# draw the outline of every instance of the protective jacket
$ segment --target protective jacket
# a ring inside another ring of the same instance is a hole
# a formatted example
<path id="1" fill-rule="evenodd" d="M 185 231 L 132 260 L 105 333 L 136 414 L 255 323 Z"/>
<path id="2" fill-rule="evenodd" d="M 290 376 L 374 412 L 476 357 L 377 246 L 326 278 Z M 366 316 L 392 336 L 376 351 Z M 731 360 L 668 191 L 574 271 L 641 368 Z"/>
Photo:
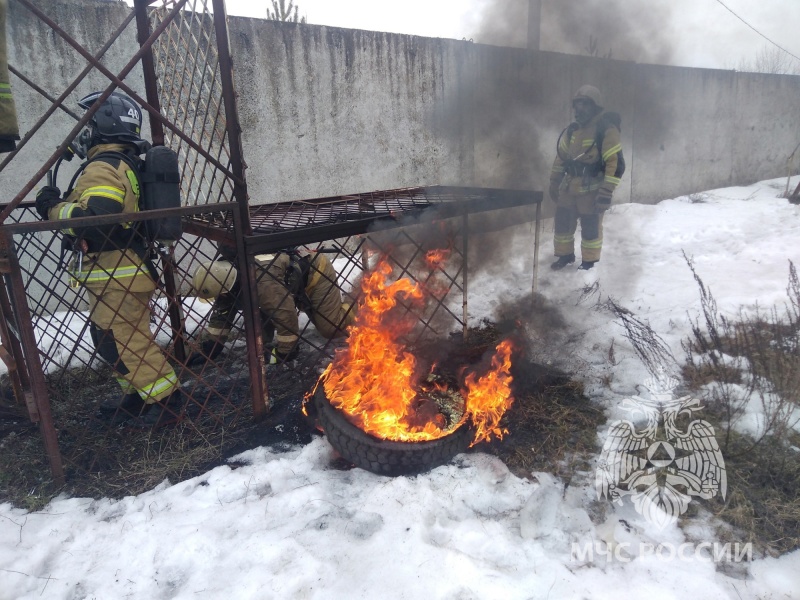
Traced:
<path id="1" fill-rule="evenodd" d="M 70 272 L 76 281 L 87 286 L 104 287 L 108 284 L 119 289 L 141 292 L 154 292 L 155 284 L 143 258 L 145 245 L 139 224 L 125 223 L 77 228 L 67 228 L 61 231 L 77 240 L 84 240 L 88 249 L 77 271 L 78 263 L 74 260 Z M 51 208 L 48 215 L 50 220 L 138 212 L 140 189 L 136 175 L 124 160 L 111 156 L 102 156 L 97 160 L 90 162 L 65 200 Z M 99 144 L 90 149 L 86 158 L 90 160 L 105 152 L 126 152 L 132 156 L 134 151 L 132 146 L 121 144 Z"/>
<path id="2" fill-rule="evenodd" d="M 603 211 L 598 209 L 597 198 L 604 195 L 609 202 L 620 180 L 616 175 L 621 146 L 619 129 L 604 118 L 602 114 L 596 114 L 583 128 L 575 122 L 564 130 L 557 144 L 557 154 L 551 170 L 550 181 L 551 188 L 558 186 L 558 196 L 554 227 L 554 254 L 560 257 L 574 254 L 575 235 L 579 221 L 581 226 L 581 261 L 593 263 L 600 259 L 603 241 Z M 599 129 L 604 129 L 600 148 L 597 142 Z"/>
<path id="3" fill-rule="evenodd" d="M 77 248 L 85 245 L 86 251 L 80 260 L 74 258 L 70 268 L 73 279 L 88 290 L 90 332 L 99 355 L 111 365 L 125 394 L 136 391 L 147 404 L 164 399 L 181 386 L 177 376 L 156 343 L 150 329 L 151 315 L 149 303 L 157 286 L 145 262 L 144 241 L 135 222 L 85 227 L 65 227 L 60 231 L 77 241 Z M 99 144 L 89 150 L 88 159 L 99 157 L 88 164 L 64 201 L 53 206 L 48 213 L 48 219 L 54 220 L 123 213 L 138 212 L 139 184 L 134 173 L 124 160 L 111 156 L 97 156 L 104 152 L 135 152 L 132 146 L 121 144 Z"/>
<path id="4" fill-rule="evenodd" d="M 601 148 L 597 147 L 596 141 L 599 124 L 603 116 L 599 114 L 582 127 L 575 123 L 568 127 L 559 139 L 556 156 L 551 171 L 550 179 L 551 185 L 559 185 L 561 193 L 578 194 L 595 194 L 599 191 L 607 192 L 611 196 L 621 180 L 615 175 L 617 169 L 618 157 L 621 148 L 619 128 L 611 124 L 606 124 Z"/>
<path id="5" fill-rule="evenodd" d="M 11 89 L 7 58 L 6 24 L 7 0 L 0 0 L 0 152 L 8 152 L 15 148 L 14 140 L 19 140 L 19 130 L 16 111 Z"/>
<path id="6" fill-rule="evenodd" d="M 335 270 L 325 254 L 315 253 L 302 256 L 281 252 L 280 253 L 255 255 L 258 300 L 264 322 L 267 326 L 265 334 L 267 343 L 272 337 L 271 327 L 275 330 L 275 347 L 279 353 L 288 354 L 295 348 L 300 336 L 298 311 L 304 311 L 322 337 L 329 339 L 345 335 L 345 327 L 353 320 L 349 304 L 343 304 Z M 238 281 L 233 293 L 220 295 L 215 301 L 206 331 L 206 338 L 222 342 L 226 341 L 239 308 Z"/>

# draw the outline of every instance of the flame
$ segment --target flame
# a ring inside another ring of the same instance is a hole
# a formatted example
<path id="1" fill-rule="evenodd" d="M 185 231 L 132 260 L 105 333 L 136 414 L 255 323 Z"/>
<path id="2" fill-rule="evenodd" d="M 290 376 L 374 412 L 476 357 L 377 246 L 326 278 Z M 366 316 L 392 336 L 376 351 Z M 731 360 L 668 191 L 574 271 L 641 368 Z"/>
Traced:
<path id="1" fill-rule="evenodd" d="M 426 252 L 425 257 L 425 261 L 431 269 L 439 268 L 450 256 L 450 249 L 433 249 Z"/>
<path id="2" fill-rule="evenodd" d="M 511 402 L 509 369 L 512 344 L 504 342 L 498 346 L 498 355 L 492 359 L 492 370 L 479 378 L 474 373 L 467 377 L 465 385 L 463 413 L 457 423 L 448 423 L 432 396 L 438 393 L 454 393 L 446 386 L 436 382 L 419 382 L 425 376 L 416 359 L 400 341 L 419 322 L 414 313 L 423 309 L 428 298 L 428 292 L 406 277 L 388 284 L 393 269 L 383 257 L 371 272 L 366 274 L 361 282 L 363 295 L 354 325 L 350 327 L 347 346 L 337 350 L 333 360 L 320 378 L 328 400 L 359 428 L 373 436 L 389 440 L 414 442 L 436 439 L 452 432 L 468 418 L 472 419 L 477 429 L 476 442 L 494 435 L 501 438 L 504 432 L 497 426 L 501 416 Z M 425 261 L 430 268 L 437 268 L 450 254 L 446 249 L 426 252 Z"/>
<path id="3" fill-rule="evenodd" d="M 472 372 L 466 378 L 466 410 L 473 423 L 476 433 L 472 445 L 484 440 L 489 441 L 494 434 L 500 440 L 508 431 L 499 427 L 500 419 L 513 402 L 512 391 L 510 385 L 513 379 L 510 373 L 512 346 L 511 340 L 505 340 L 496 346 L 496 353 L 492 358 L 492 367 L 486 374 L 479 378 Z"/>

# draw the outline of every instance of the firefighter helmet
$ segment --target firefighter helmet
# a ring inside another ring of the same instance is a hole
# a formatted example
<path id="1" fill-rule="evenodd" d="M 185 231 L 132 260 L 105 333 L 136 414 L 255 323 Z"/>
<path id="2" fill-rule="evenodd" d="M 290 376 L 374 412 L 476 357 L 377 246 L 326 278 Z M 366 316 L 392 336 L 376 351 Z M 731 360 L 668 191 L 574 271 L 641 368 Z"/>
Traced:
<path id="1" fill-rule="evenodd" d="M 109 97 L 105 99 L 88 124 L 88 139 L 83 139 L 88 147 L 101 143 L 135 143 L 141 141 L 142 112 L 138 105 L 129 97 L 119 92 L 113 92 Z M 86 111 L 99 99 L 103 92 L 93 92 L 78 101 L 78 105 Z"/>
<path id="2" fill-rule="evenodd" d="M 577 91 L 573 97 L 573 102 L 580 99 L 592 101 L 598 109 L 603 109 L 603 100 L 601 92 L 596 87 L 589 85 L 582 85 Z"/>
<path id="3" fill-rule="evenodd" d="M 237 277 L 237 271 L 233 264 L 227 261 L 221 260 L 217 261 L 210 261 L 202 263 L 197 269 L 194 274 L 192 282 L 193 287 L 199 297 L 203 299 L 216 298 L 222 294 L 231 292 Z"/>

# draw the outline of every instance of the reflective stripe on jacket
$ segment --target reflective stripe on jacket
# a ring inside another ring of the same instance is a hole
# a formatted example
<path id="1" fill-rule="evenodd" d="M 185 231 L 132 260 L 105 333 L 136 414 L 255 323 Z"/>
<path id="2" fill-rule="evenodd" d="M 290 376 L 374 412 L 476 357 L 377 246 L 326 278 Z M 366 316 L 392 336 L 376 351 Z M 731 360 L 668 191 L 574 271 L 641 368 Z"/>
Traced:
<path id="1" fill-rule="evenodd" d="M 567 132 L 561 137 L 550 175 L 551 184 L 560 184 L 562 191 L 575 194 L 583 194 L 594 193 L 601 189 L 611 194 L 620 182 L 619 178 L 614 177 L 617 167 L 619 153 L 622 149 L 619 129 L 612 125 L 607 128 L 603 137 L 602 148 L 597 148 L 596 139 L 598 122 L 602 114 L 598 114 L 585 125 L 574 130 L 571 135 Z M 587 174 L 570 174 L 570 169 L 565 167 L 565 158 L 579 165 L 585 165 Z M 601 156 L 605 163 L 605 170 L 596 172 L 592 167 L 600 162 Z"/>
<path id="2" fill-rule="evenodd" d="M 87 286 L 101 287 L 111 282 L 135 292 L 152 291 L 155 285 L 137 250 L 144 247 L 144 239 L 130 223 L 115 224 L 76 228 L 66 226 L 61 231 L 87 242 L 88 251 L 82 260 L 80 273 L 73 270 L 78 266 L 74 261 L 71 271 L 75 280 Z M 80 217 L 139 212 L 139 194 L 138 185 L 134 187 L 135 176 L 128 165 L 121 158 L 103 157 L 89 163 L 79 177 L 74 188 L 64 200 L 51 208 L 49 214 L 51 220 L 67 220 Z M 131 147 L 120 144 L 100 144 L 90 149 L 88 156 L 89 161 L 104 152 L 124 152 Z"/>

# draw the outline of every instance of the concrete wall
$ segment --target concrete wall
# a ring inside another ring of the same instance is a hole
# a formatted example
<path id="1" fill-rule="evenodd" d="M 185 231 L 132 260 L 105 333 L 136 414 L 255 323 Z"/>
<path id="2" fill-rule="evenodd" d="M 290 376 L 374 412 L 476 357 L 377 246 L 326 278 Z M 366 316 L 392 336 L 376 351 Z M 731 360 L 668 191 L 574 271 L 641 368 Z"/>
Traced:
<path id="1" fill-rule="evenodd" d="M 623 115 L 623 143 L 628 169 L 615 202 L 652 202 L 690 192 L 786 175 L 785 161 L 800 139 L 800 77 L 746 74 L 724 71 L 646 65 L 578 56 L 475 44 L 468 42 L 231 17 L 230 25 L 250 196 L 255 203 L 430 184 L 444 184 L 545 189 L 558 135 L 570 120 L 570 96 L 579 85 L 590 82 L 603 90 L 607 108 Z M 12 1 L 9 13 L 9 62 L 57 95 L 85 63 L 24 9 Z M 129 10 L 123 3 L 81 0 L 41 0 L 36 3 L 93 52 L 101 47 Z M 51 151 L 74 122 L 60 114 L 48 127 L 45 141 L 0 175 L 0 187 L 6 197 L 21 188 L 16 183 Z M 23 132 L 42 115 L 46 103 L 12 76 Z M 112 50 L 106 64 L 117 71 L 137 49 L 132 26 Z M 75 91 L 74 100 L 106 83 L 95 76 Z M 134 87 L 142 89 L 138 71 L 131 77 Z"/>
<path id="2" fill-rule="evenodd" d="M 19 3 L 12 1 L 8 5 L 7 24 L 8 60 L 10 64 L 54 97 L 58 97 L 86 66 L 87 62 L 49 27 Z M 123 2 L 100 2 L 92 0 L 63 1 L 37 0 L 32 2 L 57 23 L 73 38 L 93 54 L 97 53 L 124 21 L 129 9 Z M 9 202 L 63 141 L 64 137 L 74 126 L 77 121 L 58 109 L 15 158 L 0 174 L 0 202 Z M 11 82 L 20 123 L 20 133 L 23 137 L 52 104 L 12 74 Z M 120 38 L 105 54 L 103 64 L 116 74 L 128 63 L 137 50 L 135 23 L 128 27 Z M 83 112 L 77 105 L 77 100 L 97 89 L 104 89 L 108 84 L 108 79 L 93 70 L 68 99 L 68 107 L 79 116 Z M 63 190 L 78 161 L 63 164 L 58 179 Z M 127 79 L 136 90 L 144 90 L 141 70 L 137 65 Z"/>

